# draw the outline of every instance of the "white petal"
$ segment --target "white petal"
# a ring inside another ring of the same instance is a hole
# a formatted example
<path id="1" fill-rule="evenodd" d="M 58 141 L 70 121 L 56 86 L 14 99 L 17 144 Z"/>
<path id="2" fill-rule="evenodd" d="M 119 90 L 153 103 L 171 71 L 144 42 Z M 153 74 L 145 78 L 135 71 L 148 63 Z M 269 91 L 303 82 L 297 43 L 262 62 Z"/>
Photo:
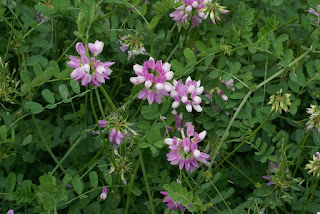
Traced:
<path id="1" fill-rule="evenodd" d="M 184 95 L 181 99 L 182 102 L 184 103 L 188 101 L 188 98 L 185 96 Z"/>
<path id="2" fill-rule="evenodd" d="M 164 87 L 162 83 L 157 83 L 155 87 L 157 90 L 163 90 Z"/>
<path id="3" fill-rule="evenodd" d="M 167 62 L 165 62 L 162 66 L 162 67 L 166 73 L 171 71 L 170 70 L 171 65 Z"/>
<path id="4" fill-rule="evenodd" d="M 168 145 L 172 145 L 173 143 L 173 139 L 172 138 L 168 138 L 163 141 Z"/>
<path id="5" fill-rule="evenodd" d="M 192 107 L 189 103 L 187 106 L 186 104 L 186 109 L 188 112 L 192 112 Z"/>
<path id="6" fill-rule="evenodd" d="M 202 87 L 197 88 L 196 90 L 196 94 L 199 95 L 203 93 L 204 89 L 203 85 Z"/>
<path id="7" fill-rule="evenodd" d="M 193 100 L 194 102 L 201 103 L 202 101 L 202 100 L 199 96 L 195 96 Z"/>
<path id="8" fill-rule="evenodd" d="M 201 154 L 199 150 L 195 150 L 193 153 L 193 154 L 195 158 L 199 158 L 201 155 Z"/>
<path id="9" fill-rule="evenodd" d="M 202 141 L 206 136 L 206 131 L 202 131 L 199 135 L 199 137 Z"/>
<path id="10" fill-rule="evenodd" d="M 174 101 L 172 104 L 172 108 L 174 108 L 174 109 L 178 107 L 180 104 L 180 102 Z"/>
<path id="11" fill-rule="evenodd" d="M 165 76 L 167 80 L 171 80 L 173 77 L 174 73 L 171 71 L 170 71 L 166 73 Z"/>
<path id="12" fill-rule="evenodd" d="M 190 85 L 188 88 L 189 93 L 193 93 L 191 92 L 195 91 L 195 89 L 196 89 L 194 85 Z"/>
<path id="13" fill-rule="evenodd" d="M 141 74 L 140 75 L 142 74 L 143 66 L 139 65 L 140 64 L 135 64 L 133 67 L 133 69 L 137 75 Z"/>
<path id="14" fill-rule="evenodd" d="M 193 108 L 198 112 L 202 112 L 202 107 L 199 105 L 193 105 Z"/>
<path id="15" fill-rule="evenodd" d="M 152 86 L 152 82 L 148 80 L 145 82 L 145 87 L 148 88 L 150 88 Z"/>

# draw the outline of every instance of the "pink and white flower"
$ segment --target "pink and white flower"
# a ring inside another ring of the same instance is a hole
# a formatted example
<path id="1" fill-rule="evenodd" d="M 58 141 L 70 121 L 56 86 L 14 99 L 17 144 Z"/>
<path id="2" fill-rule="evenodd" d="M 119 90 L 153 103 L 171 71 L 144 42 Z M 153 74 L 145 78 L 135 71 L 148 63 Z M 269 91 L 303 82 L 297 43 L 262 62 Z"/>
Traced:
<path id="1" fill-rule="evenodd" d="M 132 83 L 136 85 L 144 83 L 145 87 L 138 96 L 138 98 L 143 100 L 147 99 L 149 104 L 155 102 L 159 104 L 161 103 L 161 98 L 164 96 L 169 96 L 168 92 L 172 91 L 172 85 L 166 81 L 173 79 L 173 73 L 170 69 L 171 65 L 167 62 L 164 63 L 160 60 L 155 62 L 151 56 L 150 59 L 144 62 L 143 66 L 137 64 L 133 66 L 133 68 L 137 76 L 138 77 L 131 77 L 130 80 Z"/>
<path id="2" fill-rule="evenodd" d="M 202 110 L 202 106 L 201 108 L 200 104 L 203 100 L 197 95 L 201 95 L 203 93 L 204 87 L 200 86 L 201 82 L 200 80 L 198 81 L 192 80 L 190 76 L 186 79 L 186 84 L 183 84 L 182 80 L 177 81 L 173 79 L 173 83 L 174 89 L 171 91 L 170 96 L 176 100 L 172 103 L 172 108 L 176 109 L 180 104 L 181 102 L 185 104 L 188 112 L 192 112 L 192 108 L 196 110 L 197 112 L 201 112 Z"/>
<path id="3" fill-rule="evenodd" d="M 102 192 L 100 195 L 100 199 L 105 200 L 107 197 L 108 191 L 106 187 L 103 187 Z"/>
<path id="4" fill-rule="evenodd" d="M 159 192 L 166 197 L 164 198 L 163 203 L 167 203 L 168 210 L 169 209 L 171 209 L 175 211 L 180 210 L 182 213 L 185 209 L 185 208 L 180 202 L 176 202 L 175 200 L 170 198 L 167 192 L 163 191 Z"/>
<path id="5" fill-rule="evenodd" d="M 116 129 L 112 129 L 114 130 L 110 131 L 109 137 L 109 141 L 112 142 L 113 142 L 115 148 L 119 145 L 121 144 L 122 140 L 124 137 L 124 136 L 120 131 L 116 131 Z"/>
<path id="6" fill-rule="evenodd" d="M 179 165 L 179 169 L 182 170 L 184 167 L 188 172 L 193 172 L 195 168 L 199 168 L 198 161 L 208 166 L 210 164 L 208 160 L 210 160 L 211 156 L 203 152 L 198 149 L 198 144 L 204 139 L 206 135 L 206 131 L 202 131 L 199 135 L 197 132 L 194 132 L 194 126 L 190 124 L 187 128 L 187 137 L 185 137 L 183 128 L 181 131 L 182 139 L 178 138 L 174 136 L 173 138 L 168 138 L 164 140 L 171 150 L 166 156 L 171 165 Z"/>
<path id="7" fill-rule="evenodd" d="M 102 62 L 94 57 L 88 58 L 86 52 L 84 44 L 80 42 L 76 44 L 76 49 L 80 57 L 69 55 L 70 60 L 67 64 L 68 66 L 74 68 L 74 69 L 70 76 L 80 83 L 84 86 L 88 85 L 93 86 L 99 86 L 103 83 L 105 83 L 105 79 L 110 79 L 109 76 L 113 72 L 110 68 L 115 62 Z M 102 52 L 103 46 L 103 42 L 97 41 L 96 40 L 95 44 L 89 43 L 88 46 L 91 53 L 95 56 Z"/>

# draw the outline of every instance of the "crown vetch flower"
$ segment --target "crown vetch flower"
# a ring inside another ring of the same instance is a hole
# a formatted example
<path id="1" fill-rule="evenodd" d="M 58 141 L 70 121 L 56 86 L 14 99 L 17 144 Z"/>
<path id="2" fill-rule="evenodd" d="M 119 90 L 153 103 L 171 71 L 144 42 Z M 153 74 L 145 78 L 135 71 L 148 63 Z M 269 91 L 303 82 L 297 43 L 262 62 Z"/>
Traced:
<path id="1" fill-rule="evenodd" d="M 204 139 L 206 135 L 206 131 L 202 131 L 199 135 L 197 132 L 194 132 L 194 126 L 190 124 L 187 128 L 187 137 L 185 137 L 183 128 L 181 130 L 182 140 L 176 137 L 170 138 L 165 139 L 165 143 L 169 145 L 169 149 L 172 150 L 166 156 L 171 165 L 179 165 L 179 169 L 182 170 L 184 167 L 188 171 L 193 172 L 195 168 L 199 168 L 198 161 L 199 161 L 208 166 L 209 164 L 208 160 L 210 160 L 211 156 L 205 153 L 199 151 L 198 147 L 198 143 Z"/>
<path id="2" fill-rule="evenodd" d="M 186 84 L 183 84 L 182 80 L 177 81 L 173 79 L 173 82 L 174 90 L 171 91 L 170 96 L 176 100 L 172 103 L 172 108 L 176 109 L 180 104 L 181 102 L 185 104 L 188 112 L 192 112 L 192 108 L 196 110 L 197 112 L 201 112 L 202 110 L 202 106 L 201 108 L 200 104 L 203 100 L 197 95 L 201 95 L 203 93 L 204 87 L 200 86 L 201 82 L 200 80 L 198 81 L 192 80 L 190 76 L 186 79 Z"/>
<path id="3" fill-rule="evenodd" d="M 128 51 L 128 58 L 126 59 L 130 60 L 131 58 L 135 58 L 136 55 L 146 55 L 147 53 L 143 43 L 139 41 L 143 38 L 136 36 L 135 37 L 129 34 L 130 35 L 121 36 L 119 42 L 121 45 L 120 49 L 122 53 Z"/>
<path id="4" fill-rule="evenodd" d="M 103 187 L 102 192 L 100 195 L 100 197 L 103 201 L 104 200 L 107 198 L 108 191 L 106 187 Z"/>
<path id="5" fill-rule="evenodd" d="M 174 18 L 171 20 L 177 21 L 177 24 L 180 25 L 184 22 L 187 22 L 189 17 L 190 17 L 192 26 L 195 27 L 199 26 L 199 25 L 202 21 L 204 17 L 204 13 L 200 11 L 201 7 L 202 9 L 203 7 L 204 0 L 183 0 L 182 5 L 179 7 L 175 9 L 177 10 L 171 13 L 170 12 L 170 17 Z"/>
<path id="6" fill-rule="evenodd" d="M 317 5 L 317 9 L 318 11 L 317 11 L 312 8 L 309 9 L 308 12 L 314 14 L 317 18 L 317 19 L 312 19 L 314 18 L 310 19 L 315 22 L 315 23 L 319 25 L 319 21 L 318 23 L 319 15 L 319 13 L 318 12 L 320 9 L 320 5 Z"/>
<path id="7" fill-rule="evenodd" d="M 319 178 L 320 176 L 320 154 L 318 151 L 315 156 L 314 154 L 313 156 L 313 160 L 310 160 L 308 164 L 307 163 L 305 169 L 309 169 L 308 174 L 313 174 L 313 176 L 315 176 Z"/>
<path id="8" fill-rule="evenodd" d="M 7 214 L 14 214 L 14 212 L 11 208 L 10 210 L 8 210 Z"/>
<path id="9" fill-rule="evenodd" d="M 119 131 L 117 131 L 114 129 L 110 131 L 109 137 L 109 141 L 114 143 L 114 147 L 116 148 L 117 146 L 121 144 L 122 140 L 124 137 L 124 135 Z"/>
<path id="10" fill-rule="evenodd" d="M 276 171 L 279 167 L 280 162 L 279 161 L 276 165 L 272 162 L 270 162 L 270 166 L 268 168 L 268 174 L 270 175 L 266 175 L 262 176 L 266 181 L 268 181 L 267 185 L 269 186 L 274 184 L 271 180 L 270 176 L 271 174 L 276 172 Z"/>
<path id="11" fill-rule="evenodd" d="M 199 11 L 204 13 L 204 17 L 202 18 L 207 19 L 209 16 L 211 20 L 214 24 L 216 24 L 216 20 L 221 21 L 220 15 L 224 16 L 230 11 L 225 9 L 227 8 L 223 6 L 220 6 L 220 4 L 216 2 L 212 3 L 212 0 L 205 0 L 204 5 Z"/>
<path id="12" fill-rule="evenodd" d="M 167 192 L 163 191 L 159 192 L 166 197 L 164 198 L 163 203 L 167 203 L 168 210 L 169 209 L 173 209 L 175 211 L 180 210 L 182 213 L 185 209 L 185 208 L 180 202 L 176 202 L 175 200 L 170 198 Z"/>
<path id="13" fill-rule="evenodd" d="M 113 72 L 110 68 L 115 62 L 102 62 L 94 57 L 89 58 L 86 56 L 86 52 L 85 47 L 83 43 L 80 42 L 76 44 L 76 49 L 80 57 L 70 55 L 69 57 L 71 61 L 67 62 L 67 66 L 74 68 L 74 69 L 70 76 L 80 83 L 84 86 L 88 85 L 93 86 L 99 86 L 103 83 L 105 83 L 105 79 L 110 79 L 109 76 Z M 90 43 L 88 45 L 89 49 L 94 56 L 96 56 L 101 53 L 104 45 L 103 42 L 97 41 L 94 44 Z"/>
<path id="14" fill-rule="evenodd" d="M 159 104 L 161 103 L 161 98 L 164 96 L 169 96 L 168 92 L 172 91 L 172 85 L 166 81 L 173 79 L 173 73 L 170 69 L 171 65 L 167 62 L 164 63 L 160 60 L 155 62 L 151 56 L 150 59 L 144 62 L 143 66 L 137 64 L 133 66 L 133 68 L 137 76 L 138 77 L 131 77 L 130 80 L 132 83 L 136 85 L 144 83 L 145 87 L 138 96 L 138 98 L 143 100 L 147 99 L 149 104 L 155 102 Z"/>
<path id="15" fill-rule="evenodd" d="M 98 125 L 99 123 L 100 128 L 105 128 L 107 124 L 107 121 L 103 120 L 98 120 Z"/>
<path id="16" fill-rule="evenodd" d="M 274 95 L 270 96 L 270 101 L 267 103 L 272 105 L 272 109 L 271 110 L 279 111 L 280 115 L 282 111 L 283 109 L 286 113 L 287 112 L 289 111 L 288 106 L 290 106 L 291 105 L 290 98 L 291 95 L 289 94 L 283 94 L 282 96 L 282 89 L 279 89 L 281 90 L 277 92 L 277 95 Z"/>
<path id="17" fill-rule="evenodd" d="M 306 124 L 307 128 L 307 130 L 316 130 L 320 135 L 320 107 L 315 105 L 311 105 L 310 108 L 307 108 L 307 113 L 310 114 L 309 120 Z"/>

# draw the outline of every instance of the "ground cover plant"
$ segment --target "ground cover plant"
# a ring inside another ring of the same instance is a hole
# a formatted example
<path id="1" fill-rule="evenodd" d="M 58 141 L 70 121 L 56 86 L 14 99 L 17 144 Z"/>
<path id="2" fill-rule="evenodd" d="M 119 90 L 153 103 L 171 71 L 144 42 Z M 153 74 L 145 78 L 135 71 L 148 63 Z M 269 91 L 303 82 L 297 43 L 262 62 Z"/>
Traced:
<path id="1" fill-rule="evenodd" d="M 320 212 L 319 178 L 320 174 L 320 95 L 319 22 L 320 2 L 312 0 L 133 0 L 0 0 L 0 213 L 158 213 L 315 213 Z"/>

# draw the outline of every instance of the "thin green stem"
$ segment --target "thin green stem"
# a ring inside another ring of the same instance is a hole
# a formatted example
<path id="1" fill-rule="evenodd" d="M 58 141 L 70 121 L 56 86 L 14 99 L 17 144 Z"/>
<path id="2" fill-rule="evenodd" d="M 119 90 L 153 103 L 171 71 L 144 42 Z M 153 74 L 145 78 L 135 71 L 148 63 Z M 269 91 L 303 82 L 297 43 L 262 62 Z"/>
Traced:
<path id="1" fill-rule="evenodd" d="M 102 92 L 104 95 L 107 101 L 115 113 L 117 113 L 120 118 L 122 116 L 120 115 L 118 110 L 114 104 L 112 100 L 106 91 L 103 86 L 101 86 L 99 87 Z"/>
<path id="2" fill-rule="evenodd" d="M 147 190 L 148 195 L 149 199 L 149 202 L 151 206 L 151 210 L 152 214 L 155 214 L 154 206 L 153 201 L 152 195 L 151 194 L 150 187 L 148 183 L 148 180 L 144 164 L 143 156 L 140 146 L 140 142 L 138 139 L 137 144 L 139 154 L 140 164 L 141 162 L 141 167 L 143 174 L 144 179 Z"/>
<path id="3" fill-rule="evenodd" d="M 69 155 L 77 146 L 81 141 L 81 137 L 78 138 L 78 139 L 72 146 L 60 161 L 60 164 L 64 163 L 63 162 Z M 51 171 L 51 175 L 52 174 L 56 171 L 59 166 L 57 164 L 56 167 Z"/>
<path id="4" fill-rule="evenodd" d="M 53 153 L 46 140 L 44 136 L 43 137 L 43 132 L 41 131 L 39 126 L 33 113 L 32 116 L 33 122 L 40 137 L 42 141 L 43 142 L 46 149 L 56 164 L 57 164 L 64 174 L 66 174 L 66 171 L 58 160 Z"/>
<path id="5" fill-rule="evenodd" d="M 307 139 L 310 134 L 311 131 L 309 130 L 306 135 L 305 135 L 303 140 L 302 143 L 300 151 L 298 157 L 296 164 L 296 167 L 292 177 L 296 177 L 295 176 L 297 172 L 300 161 L 300 157 L 301 157 L 304 146 Z M 291 161 L 294 162 L 294 161 L 295 160 Z M 298 148 L 300 145 L 297 147 Z"/>
<path id="6" fill-rule="evenodd" d="M 265 123 L 269 120 L 273 113 L 273 111 L 270 112 L 270 113 L 264 121 L 248 136 L 250 137 L 248 137 L 242 142 L 231 152 L 221 161 L 214 167 L 212 171 L 214 171 L 216 169 L 223 163 L 239 149 L 249 140 L 263 127 Z"/>
<path id="7" fill-rule="evenodd" d="M 313 190 L 311 195 L 306 206 L 305 205 L 303 214 L 305 214 L 307 211 L 309 204 L 310 204 L 313 197 L 318 186 L 318 181 L 320 180 L 317 179 L 316 183 Z"/>
<path id="8" fill-rule="evenodd" d="M 232 214 L 232 212 L 226 201 L 225 201 L 223 197 L 212 181 L 210 179 L 210 182 L 214 188 L 217 192 L 218 194 L 221 198 L 224 203 L 227 207 L 230 213 Z"/>
<path id="9" fill-rule="evenodd" d="M 132 191 L 128 190 L 127 200 L 126 203 L 125 214 L 128 214 L 129 213 L 130 203 L 131 196 L 131 192 Z M 138 170 L 140 166 L 140 160 L 139 158 L 136 164 L 136 167 L 135 167 L 133 175 L 131 179 L 131 183 L 133 183 L 137 174 Z"/>
<path id="10" fill-rule="evenodd" d="M 243 176 L 248 180 L 254 185 L 257 183 L 255 182 L 247 175 L 243 172 L 241 171 L 243 170 L 241 170 L 231 162 L 227 159 L 226 162 L 231 166 Z"/>
<path id="11" fill-rule="evenodd" d="M 105 120 L 105 116 L 104 109 L 103 109 L 99 93 L 98 89 L 96 86 L 95 91 L 97 100 L 100 111 L 103 119 Z"/>

